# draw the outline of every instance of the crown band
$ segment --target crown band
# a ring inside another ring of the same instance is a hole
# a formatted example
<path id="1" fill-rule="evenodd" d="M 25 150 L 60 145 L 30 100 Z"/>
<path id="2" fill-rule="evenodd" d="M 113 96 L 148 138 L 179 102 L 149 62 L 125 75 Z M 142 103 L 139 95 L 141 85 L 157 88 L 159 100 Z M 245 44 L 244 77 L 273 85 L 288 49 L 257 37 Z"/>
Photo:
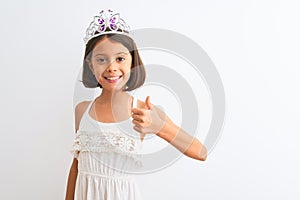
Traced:
<path id="1" fill-rule="evenodd" d="M 87 44 L 89 40 L 98 36 L 108 34 L 113 34 L 111 33 L 117 34 L 121 34 L 126 35 L 130 37 L 129 32 L 130 32 L 130 28 L 129 27 L 124 20 L 120 17 L 119 13 L 115 13 L 111 10 L 106 11 L 102 10 L 99 16 L 95 16 L 93 21 L 90 24 L 86 31 L 86 35 L 84 38 L 85 43 Z"/>

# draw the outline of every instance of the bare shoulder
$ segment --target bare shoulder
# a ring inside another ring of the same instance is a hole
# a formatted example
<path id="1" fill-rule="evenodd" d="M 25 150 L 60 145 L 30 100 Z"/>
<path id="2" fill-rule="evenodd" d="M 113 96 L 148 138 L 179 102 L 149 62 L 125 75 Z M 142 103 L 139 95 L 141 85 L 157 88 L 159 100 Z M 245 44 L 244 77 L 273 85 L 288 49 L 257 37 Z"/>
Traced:
<path id="1" fill-rule="evenodd" d="M 88 106 L 91 101 L 83 101 L 79 103 L 78 103 L 75 108 L 75 114 L 78 113 L 76 114 L 80 114 L 80 113 L 85 111 L 86 110 Z"/>
<path id="2" fill-rule="evenodd" d="M 79 130 L 79 125 L 82 117 L 88 106 L 91 101 L 83 101 L 79 103 L 78 103 L 75 108 L 75 130 L 77 133 L 78 128 Z"/>

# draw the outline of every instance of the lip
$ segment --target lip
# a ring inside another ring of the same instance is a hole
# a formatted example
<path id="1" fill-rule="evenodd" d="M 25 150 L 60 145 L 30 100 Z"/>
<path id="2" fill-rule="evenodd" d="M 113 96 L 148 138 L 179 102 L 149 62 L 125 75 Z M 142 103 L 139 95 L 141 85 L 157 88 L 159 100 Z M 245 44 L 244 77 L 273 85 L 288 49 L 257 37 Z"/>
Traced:
<path id="1" fill-rule="evenodd" d="M 118 75 L 120 76 L 104 76 L 104 79 L 110 83 L 115 83 L 116 82 L 121 78 L 122 78 L 123 75 Z"/>

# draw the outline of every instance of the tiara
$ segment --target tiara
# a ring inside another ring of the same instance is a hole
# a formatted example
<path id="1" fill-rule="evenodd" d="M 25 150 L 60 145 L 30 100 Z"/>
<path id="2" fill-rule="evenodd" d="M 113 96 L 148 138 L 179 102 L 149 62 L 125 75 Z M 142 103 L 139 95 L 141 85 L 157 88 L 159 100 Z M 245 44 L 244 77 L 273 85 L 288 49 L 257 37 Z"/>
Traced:
<path id="1" fill-rule="evenodd" d="M 99 16 L 94 16 L 94 19 L 90 24 L 86 31 L 86 35 L 84 38 L 85 43 L 87 44 L 89 40 L 98 36 L 106 34 L 115 33 L 120 34 L 124 34 L 130 37 L 129 33 L 130 29 L 126 22 L 121 18 L 120 17 L 119 13 L 115 13 L 111 10 L 110 9 L 107 11 L 102 10 Z"/>

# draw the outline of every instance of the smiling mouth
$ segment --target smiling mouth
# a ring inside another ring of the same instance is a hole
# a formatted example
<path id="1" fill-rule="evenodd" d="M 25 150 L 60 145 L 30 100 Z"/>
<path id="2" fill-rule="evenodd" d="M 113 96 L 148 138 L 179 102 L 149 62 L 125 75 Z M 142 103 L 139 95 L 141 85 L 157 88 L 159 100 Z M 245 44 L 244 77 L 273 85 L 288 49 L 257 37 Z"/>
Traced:
<path id="1" fill-rule="evenodd" d="M 120 76 L 115 76 L 107 77 L 103 77 L 107 80 L 114 81 L 119 79 L 123 76 L 122 75 Z"/>

